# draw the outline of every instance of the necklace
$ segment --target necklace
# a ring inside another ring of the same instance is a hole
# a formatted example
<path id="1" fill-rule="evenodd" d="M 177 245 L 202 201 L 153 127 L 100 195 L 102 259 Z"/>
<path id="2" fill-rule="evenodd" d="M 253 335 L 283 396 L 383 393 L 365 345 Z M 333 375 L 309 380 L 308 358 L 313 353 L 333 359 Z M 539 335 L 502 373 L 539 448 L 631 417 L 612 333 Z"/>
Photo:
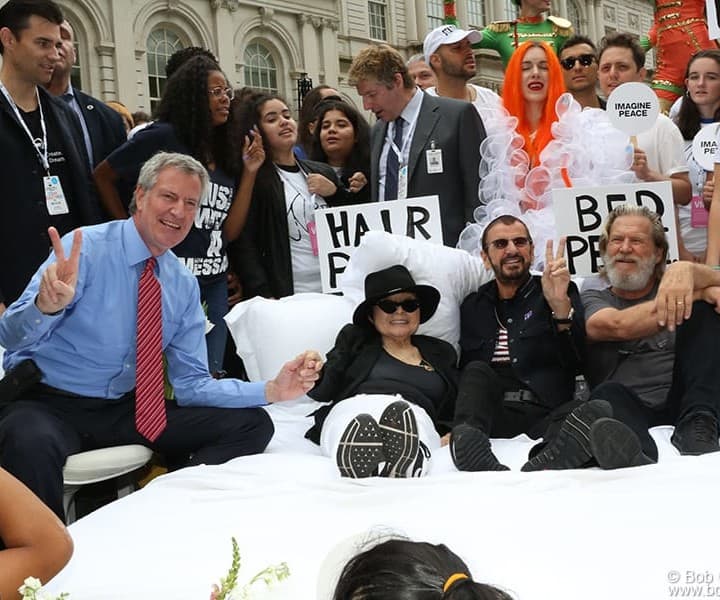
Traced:
<path id="1" fill-rule="evenodd" d="M 435 370 L 433 366 L 420 355 L 420 359 L 418 363 L 411 361 L 406 360 L 390 351 L 387 347 L 383 345 L 383 349 L 388 355 L 405 364 L 412 366 L 420 367 L 429 372 L 434 372 Z"/>
<path id="2" fill-rule="evenodd" d="M 506 326 L 504 325 L 500 319 L 497 311 L 497 307 L 495 307 L 494 310 L 494 314 L 497 322 L 501 330 L 507 330 Z"/>

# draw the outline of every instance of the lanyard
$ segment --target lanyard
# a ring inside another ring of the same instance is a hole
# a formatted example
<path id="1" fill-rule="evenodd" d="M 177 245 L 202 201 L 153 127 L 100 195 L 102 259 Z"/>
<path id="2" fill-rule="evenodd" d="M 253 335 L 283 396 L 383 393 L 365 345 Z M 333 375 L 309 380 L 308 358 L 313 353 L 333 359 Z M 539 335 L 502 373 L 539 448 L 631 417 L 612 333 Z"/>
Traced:
<path id="1" fill-rule="evenodd" d="M 40 161 L 47 174 L 49 174 L 48 148 L 46 127 L 44 117 L 42 106 L 40 99 L 39 93 L 36 86 L 36 94 L 40 115 L 40 120 L 43 139 L 42 140 L 42 153 L 36 145 L 34 138 L 20 112 L 18 107 L 2 82 L 0 80 L 0 90 L 14 111 L 16 117 L 26 133 L 38 155 Z"/>

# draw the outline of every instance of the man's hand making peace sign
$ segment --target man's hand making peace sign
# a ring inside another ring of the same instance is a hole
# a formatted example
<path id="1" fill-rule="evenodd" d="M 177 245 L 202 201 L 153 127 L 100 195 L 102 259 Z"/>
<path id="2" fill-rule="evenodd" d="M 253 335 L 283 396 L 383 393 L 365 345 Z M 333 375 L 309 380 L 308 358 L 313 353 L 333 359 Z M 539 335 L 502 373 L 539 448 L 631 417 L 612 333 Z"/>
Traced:
<path id="1" fill-rule="evenodd" d="M 566 318 L 569 314 L 571 306 L 571 301 L 568 295 L 568 288 L 570 281 L 570 274 L 564 256 L 566 241 L 564 237 L 559 240 L 557 254 L 553 258 L 553 240 L 547 240 L 544 270 L 542 276 L 542 284 L 543 294 L 556 318 Z"/>
<path id="2" fill-rule="evenodd" d="M 43 273 L 35 303 L 39 310 L 45 314 L 52 314 L 62 311 L 72 300 L 75 294 L 75 286 L 77 282 L 79 262 L 82 240 L 82 232 L 80 228 L 74 231 L 73 240 L 70 256 L 66 259 L 63 247 L 58 232 L 54 227 L 50 227 L 48 231 L 57 261 L 49 265 Z"/>

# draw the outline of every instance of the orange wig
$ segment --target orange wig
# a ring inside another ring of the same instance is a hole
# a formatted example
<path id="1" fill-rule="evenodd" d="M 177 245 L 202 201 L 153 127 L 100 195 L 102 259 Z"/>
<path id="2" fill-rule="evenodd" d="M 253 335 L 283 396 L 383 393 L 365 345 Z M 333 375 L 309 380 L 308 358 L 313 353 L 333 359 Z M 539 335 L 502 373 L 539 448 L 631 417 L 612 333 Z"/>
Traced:
<path id="1" fill-rule="evenodd" d="M 503 104 L 510 114 L 518 118 L 517 132 L 525 138 L 525 148 L 530 158 L 530 166 L 536 166 L 539 162 L 539 154 L 552 139 L 551 126 L 557 119 L 555 108 L 556 101 L 565 91 L 564 80 L 559 61 L 554 51 L 547 43 L 538 41 L 528 41 L 520 45 L 513 54 L 506 69 L 502 94 Z M 548 82 L 547 95 L 542 115 L 533 140 L 530 138 L 532 132 L 526 109 L 526 102 L 521 88 L 522 82 L 522 64 L 527 51 L 534 47 L 539 47 L 545 52 L 548 68 Z"/>

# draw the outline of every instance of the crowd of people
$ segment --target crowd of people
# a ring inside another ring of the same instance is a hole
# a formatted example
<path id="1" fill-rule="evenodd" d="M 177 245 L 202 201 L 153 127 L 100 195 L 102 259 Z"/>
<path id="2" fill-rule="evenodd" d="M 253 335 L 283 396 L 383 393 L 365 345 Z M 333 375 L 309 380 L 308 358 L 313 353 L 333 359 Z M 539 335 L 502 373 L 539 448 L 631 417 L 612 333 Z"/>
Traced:
<path id="1" fill-rule="evenodd" d="M 72 86 L 69 78 L 75 59 L 74 32 L 53 0 L 10 0 L 0 10 L 0 145 L 4 183 L 0 284 L 0 346 L 5 348 L 4 368 L 18 385 L 4 386 L 0 418 L 0 466 L 23 484 L 0 472 L 0 487 L 21 498 L 30 489 L 62 521 L 62 470 L 67 456 L 86 449 L 133 443 L 148 445 L 174 465 L 213 464 L 265 450 L 274 430 L 264 405 L 308 394 L 323 403 L 308 434 L 346 477 L 406 477 L 422 475 L 433 451 L 446 444 L 459 471 L 508 470 L 493 453 L 491 439 L 525 434 L 539 441 L 522 470 L 641 466 L 658 461 L 658 452 L 648 428 L 674 424 L 673 443 L 683 455 L 719 451 L 720 380 L 714 372 L 720 329 L 720 190 L 691 152 L 694 135 L 720 118 L 720 50 L 700 50 L 686 64 L 686 92 L 671 118 L 663 115 L 634 141 L 621 174 L 625 181 L 670 181 L 678 225 L 680 261 L 667 265 L 669 243 L 658 215 L 641 206 L 617 206 L 605 222 L 599 245 L 607 288 L 579 291 L 571 279 L 562 238 L 555 243 L 535 228 L 553 184 L 571 187 L 573 174 L 563 166 L 553 180 L 560 103 L 602 113 L 607 96 L 622 83 L 646 81 L 644 51 L 629 34 L 610 34 L 598 42 L 572 33 L 568 22 L 520 3 L 521 17 L 511 25 L 493 24 L 480 33 L 445 24 L 427 34 L 422 53 L 408 60 L 384 43 L 365 48 L 353 59 L 348 79 L 376 121 L 372 127 L 352 102 L 330 86 L 318 86 L 306 96 L 299 124 L 283 97 L 246 88 L 235 91 L 213 54 L 202 48 L 181 49 L 167 62 L 167 82 L 152 120 L 117 103 L 109 107 Z M 317 208 L 438 196 L 444 245 L 456 247 L 468 223 L 482 224 L 477 251 L 492 278 L 461 303 L 460 354 L 447 342 L 418 334 L 419 325 L 432 318 L 441 296 L 431 282 L 421 283 L 400 263 L 367 275 L 364 298 L 324 361 L 312 348 L 286 363 L 272 381 L 242 382 L 242 368 L 233 363 L 223 317 L 233 303 L 256 296 L 274 298 L 322 290 L 315 219 Z M 477 46 L 500 51 L 507 70 L 501 94 L 474 84 Z M 431 576 L 434 588 L 470 588 L 469 576 L 454 578 L 446 567 Z M 10 550 L 17 539 L 0 510 L 0 534 Z M 575 379 L 582 374 L 590 385 L 590 399 L 575 395 Z M 344 573 L 356 579 L 366 567 L 359 558 Z M 59 535 L 57 562 L 72 550 Z M 539 190 L 538 172 L 551 173 Z M 166 398 L 165 378 L 172 387 L 173 399 Z"/>

